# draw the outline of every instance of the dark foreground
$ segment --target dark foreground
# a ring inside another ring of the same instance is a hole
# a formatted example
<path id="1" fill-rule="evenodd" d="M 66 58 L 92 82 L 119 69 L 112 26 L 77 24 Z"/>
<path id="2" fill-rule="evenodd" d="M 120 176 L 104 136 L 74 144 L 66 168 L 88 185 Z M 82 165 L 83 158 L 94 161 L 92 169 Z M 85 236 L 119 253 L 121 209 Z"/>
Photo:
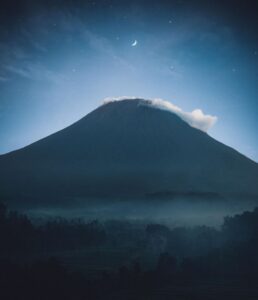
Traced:
<path id="1" fill-rule="evenodd" d="M 173 299 L 177 300 L 242 299 L 258 299 L 258 209 L 231 217 L 225 218 L 223 226 L 219 229 L 203 226 L 188 228 L 178 227 L 172 228 L 159 224 L 146 224 L 134 222 L 111 221 L 101 222 L 95 221 L 87 223 L 81 220 L 71 220 L 59 219 L 30 221 L 26 216 L 7 210 L 5 206 L 1 204 L 0 213 L 0 299 L 41 299 L 67 299 L 71 300 L 84 299 Z"/>

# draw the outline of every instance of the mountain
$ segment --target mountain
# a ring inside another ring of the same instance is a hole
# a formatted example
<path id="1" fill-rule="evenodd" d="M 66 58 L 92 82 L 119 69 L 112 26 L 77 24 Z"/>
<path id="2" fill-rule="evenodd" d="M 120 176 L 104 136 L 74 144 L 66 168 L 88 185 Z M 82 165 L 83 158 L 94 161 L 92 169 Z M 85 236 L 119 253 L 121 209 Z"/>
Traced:
<path id="1" fill-rule="evenodd" d="M 0 156 L 0 195 L 4 198 L 20 199 L 35 198 L 39 195 L 45 197 L 79 197 L 150 196 L 157 197 L 178 195 L 231 196 L 257 197 L 258 193 L 258 165 L 254 162 L 231 148 L 211 138 L 208 134 L 189 125 L 174 113 L 152 107 L 147 100 L 139 99 L 110 102 L 96 109 L 77 122 L 60 131 L 19 150 Z"/>

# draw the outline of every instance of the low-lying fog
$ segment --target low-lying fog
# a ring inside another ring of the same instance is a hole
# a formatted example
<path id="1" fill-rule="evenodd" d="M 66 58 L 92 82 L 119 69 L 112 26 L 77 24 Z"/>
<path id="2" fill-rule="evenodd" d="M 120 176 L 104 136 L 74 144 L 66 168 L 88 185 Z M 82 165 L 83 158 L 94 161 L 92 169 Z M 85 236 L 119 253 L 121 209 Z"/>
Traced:
<path id="1" fill-rule="evenodd" d="M 26 209 L 24 212 L 34 219 L 51 218 L 55 217 L 72 218 L 80 218 L 86 220 L 124 220 L 142 222 L 154 222 L 166 224 L 171 227 L 178 226 L 187 226 L 204 225 L 217 227 L 221 225 L 225 216 L 231 216 L 242 212 L 246 210 L 251 210 L 257 206 L 257 200 L 243 200 L 229 199 L 225 200 L 217 199 L 208 200 L 177 198 L 172 200 L 146 199 L 125 199 L 121 198 L 89 199 L 76 198 L 72 199 L 73 205 L 49 207 L 42 207 Z"/>

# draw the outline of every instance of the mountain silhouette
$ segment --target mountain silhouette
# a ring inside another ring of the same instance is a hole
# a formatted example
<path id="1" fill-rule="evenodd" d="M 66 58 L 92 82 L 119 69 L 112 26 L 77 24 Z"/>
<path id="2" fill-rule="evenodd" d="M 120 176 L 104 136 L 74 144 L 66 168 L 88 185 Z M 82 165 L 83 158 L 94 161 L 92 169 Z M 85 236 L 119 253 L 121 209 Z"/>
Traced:
<path id="1" fill-rule="evenodd" d="M 194 128 L 189 125 L 174 113 L 152 107 L 147 100 L 139 99 L 127 100 L 105 103 L 77 122 L 60 131 L 19 150 L 0 156 L 0 195 L 4 197 L 19 198 L 33 197 L 37 195 L 49 196 L 80 197 L 158 195 L 189 195 L 254 196 L 258 196 L 258 165 L 254 162 L 231 148 L 217 141 L 204 132 Z"/>

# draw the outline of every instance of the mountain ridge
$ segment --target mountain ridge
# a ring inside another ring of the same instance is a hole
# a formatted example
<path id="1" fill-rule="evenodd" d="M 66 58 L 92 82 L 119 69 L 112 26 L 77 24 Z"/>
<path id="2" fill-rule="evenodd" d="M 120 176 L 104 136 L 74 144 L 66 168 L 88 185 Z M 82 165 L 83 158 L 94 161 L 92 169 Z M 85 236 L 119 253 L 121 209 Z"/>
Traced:
<path id="1" fill-rule="evenodd" d="M 64 129 L 19 150 L 0 156 L 0 194 L 32 195 L 36 193 L 67 195 L 74 197 L 83 197 L 105 195 L 118 196 L 152 194 L 169 191 L 177 193 L 215 193 L 223 195 L 258 195 L 258 189 L 255 184 L 258 180 L 258 167 L 256 163 L 235 150 L 217 141 L 202 131 L 192 127 L 175 114 L 146 105 L 143 99 L 136 99 L 105 103 L 78 121 Z M 16 192 L 11 191 L 14 183 Z"/>

